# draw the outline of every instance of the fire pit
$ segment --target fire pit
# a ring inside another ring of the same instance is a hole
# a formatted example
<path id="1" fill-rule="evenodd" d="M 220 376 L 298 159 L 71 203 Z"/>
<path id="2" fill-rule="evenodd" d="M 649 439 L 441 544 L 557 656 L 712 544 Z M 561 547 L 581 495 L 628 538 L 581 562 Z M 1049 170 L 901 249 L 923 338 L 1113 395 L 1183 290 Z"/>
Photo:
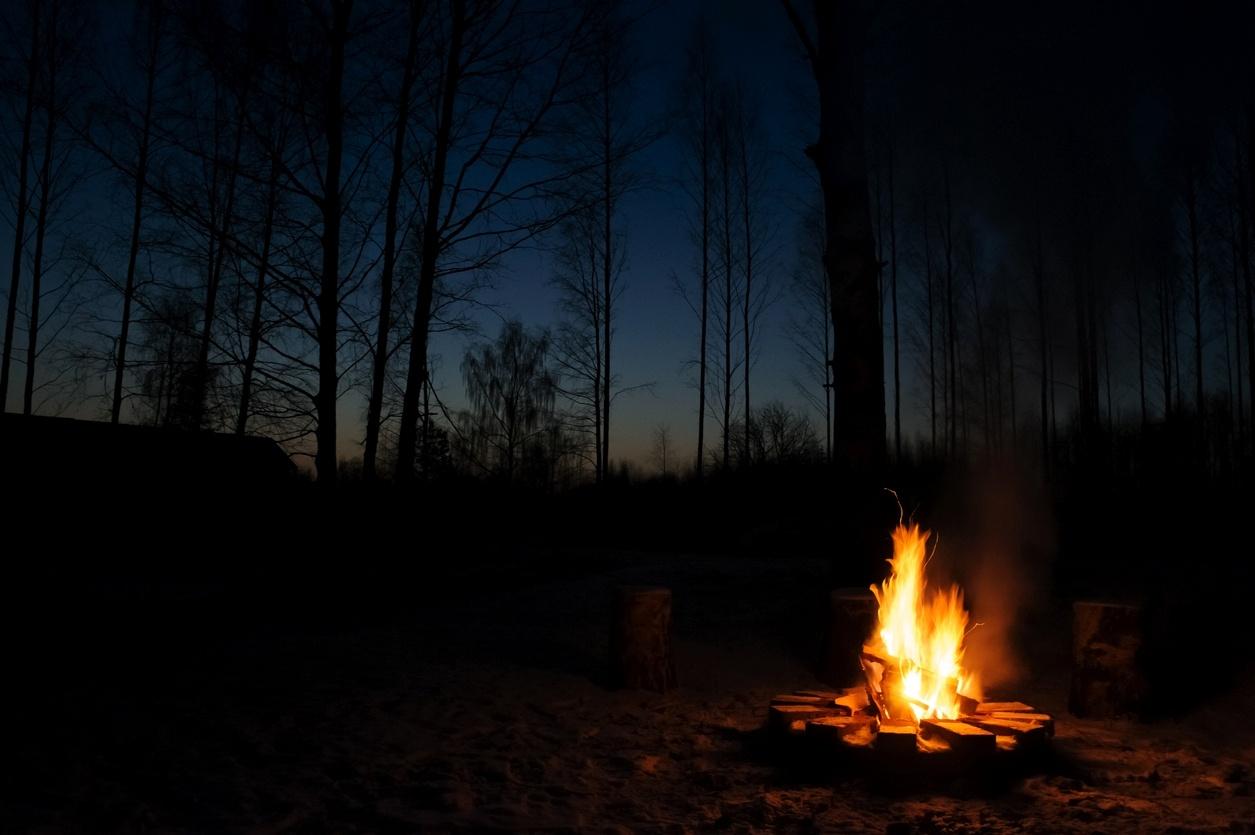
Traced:
<path id="1" fill-rule="evenodd" d="M 835 691 L 805 690 L 772 698 L 768 728 L 780 737 L 803 737 L 823 745 L 862 751 L 887 764 L 900 764 L 923 757 L 965 762 L 998 756 L 999 752 L 1032 750 L 1046 744 L 1055 731 L 1053 717 L 1019 701 L 983 701 L 978 675 L 964 666 L 964 641 L 972 628 L 959 586 L 929 590 L 925 575 L 929 534 L 915 525 L 900 524 L 894 532 L 890 576 L 881 584 L 870 587 L 877 604 L 876 626 L 858 656 L 863 678 L 861 685 Z"/>

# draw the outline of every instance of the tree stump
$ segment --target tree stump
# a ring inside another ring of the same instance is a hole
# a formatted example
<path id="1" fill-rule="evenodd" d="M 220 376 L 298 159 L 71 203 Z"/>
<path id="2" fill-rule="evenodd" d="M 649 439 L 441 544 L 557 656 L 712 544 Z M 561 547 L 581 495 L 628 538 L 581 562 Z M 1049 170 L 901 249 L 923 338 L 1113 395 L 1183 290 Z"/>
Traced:
<path id="1" fill-rule="evenodd" d="M 858 658 L 862 647 L 869 637 L 875 625 L 877 608 L 875 599 L 869 589 L 851 588 L 834 589 L 830 594 L 829 626 L 826 637 L 819 678 L 826 683 L 841 687 L 847 687 L 862 683 L 863 677 Z"/>
<path id="2" fill-rule="evenodd" d="M 1076 716 L 1102 718 L 1137 714 L 1143 706 L 1146 693 L 1146 681 L 1139 656 L 1143 641 L 1142 614 L 1139 606 L 1119 603 L 1083 601 L 1074 603 L 1073 641 L 1073 665 L 1068 709 Z"/>
<path id="3" fill-rule="evenodd" d="M 676 686 L 676 675 L 672 653 L 671 630 L 671 589 L 660 587 L 619 586 L 615 589 L 610 643 L 611 679 L 613 687 L 666 692 Z"/>

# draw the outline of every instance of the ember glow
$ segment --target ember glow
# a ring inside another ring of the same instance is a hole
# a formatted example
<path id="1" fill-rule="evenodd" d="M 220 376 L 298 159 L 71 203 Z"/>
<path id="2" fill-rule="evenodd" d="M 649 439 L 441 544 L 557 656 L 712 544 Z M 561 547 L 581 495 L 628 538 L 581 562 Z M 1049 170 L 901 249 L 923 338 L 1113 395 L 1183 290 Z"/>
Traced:
<path id="1" fill-rule="evenodd" d="M 955 584 L 945 590 L 929 589 L 925 574 L 929 533 L 915 524 L 908 526 L 899 524 L 892 536 L 894 548 L 890 575 L 880 586 L 872 585 L 871 589 L 878 603 L 878 624 L 868 646 L 889 661 L 889 667 L 881 674 L 879 683 L 892 718 L 921 720 L 929 718 L 956 719 L 962 714 L 959 694 L 979 699 L 978 685 L 974 675 L 963 668 L 964 641 L 968 628 L 968 614 L 963 605 L 963 591 Z"/>

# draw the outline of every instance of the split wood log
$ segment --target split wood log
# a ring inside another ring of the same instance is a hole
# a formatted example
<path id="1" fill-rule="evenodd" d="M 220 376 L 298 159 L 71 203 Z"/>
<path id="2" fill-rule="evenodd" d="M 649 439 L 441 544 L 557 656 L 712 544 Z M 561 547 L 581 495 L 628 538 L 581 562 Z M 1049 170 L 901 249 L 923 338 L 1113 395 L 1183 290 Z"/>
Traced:
<path id="1" fill-rule="evenodd" d="M 874 719 L 867 715 L 858 715 L 854 716 L 835 716 L 815 718 L 807 721 L 805 725 L 805 732 L 808 738 L 812 738 L 827 744 L 841 743 L 846 744 L 867 744 L 871 739 L 871 730 Z"/>
<path id="2" fill-rule="evenodd" d="M 1142 647 L 1143 625 L 1141 609 L 1135 605 L 1107 602 L 1081 601 L 1074 604 L 1073 633 L 1073 663 L 1068 708 L 1076 716 L 1104 718 L 1137 714 L 1144 704 L 1147 686 L 1139 655 Z"/>
<path id="3" fill-rule="evenodd" d="M 1000 736 L 1013 736 L 1019 745 L 1036 744 L 1043 742 L 1048 736 L 1047 725 L 1010 719 L 992 718 L 984 715 L 976 717 L 963 717 L 962 721 Z"/>
<path id="4" fill-rule="evenodd" d="M 819 718 L 842 715 L 835 706 L 830 708 L 811 705 L 772 705 L 769 709 L 768 725 L 772 732 L 778 734 L 800 734 L 805 732 L 806 722 Z"/>
<path id="5" fill-rule="evenodd" d="M 975 709 L 969 712 L 979 715 L 982 714 L 991 714 L 997 712 L 1035 712 L 1035 708 L 1021 702 L 1009 701 L 1011 702 L 982 702 L 976 705 Z"/>
<path id="6" fill-rule="evenodd" d="M 904 758 L 915 754 L 917 750 L 917 744 L 916 737 L 917 729 L 914 723 L 907 720 L 881 719 L 873 745 L 874 749 L 883 757 L 890 759 Z"/>
<path id="7" fill-rule="evenodd" d="M 619 586 L 615 589 L 610 644 L 612 683 L 615 687 L 665 692 L 676 687 L 676 674 L 672 652 L 671 629 L 672 590 L 662 587 Z"/>
<path id="8" fill-rule="evenodd" d="M 921 734 L 928 738 L 938 737 L 944 740 L 955 753 L 966 756 L 984 756 L 996 752 L 996 735 L 987 730 L 959 721 L 924 719 L 920 723 Z"/>
<path id="9" fill-rule="evenodd" d="M 800 696 L 813 696 L 821 698 L 827 701 L 834 701 L 838 698 L 844 695 L 845 691 L 839 691 L 804 689 L 794 691 L 794 694 Z"/>
<path id="10" fill-rule="evenodd" d="M 779 705 L 790 704 L 797 705 L 830 706 L 835 704 L 835 696 L 832 698 L 826 698 L 816 695 L 782 694 L 772 697 L 770 705 Z"/>
<path id="11" fill-rule="evenodd" d="M 855 684 L 860 678 L 858 655 L 864 641 L 871 635 L 876 619 L 876 601 L 868 588 L 843 588 L 831 591 L 829 602 L 829 623 L 819 677 L 822 681 L 843 687 Z"/>
<path id="12" fill-rule="evenodd" d="M 1041 713 L 1009 712 L 995 712 L 989 715 L 989 719 L 1010 720 L 1020 722 L 1030 722 L 1041 725 L 1045 728 L 1047 734 L 1053 736 L 1055 727 L 1052 715 Z"/>

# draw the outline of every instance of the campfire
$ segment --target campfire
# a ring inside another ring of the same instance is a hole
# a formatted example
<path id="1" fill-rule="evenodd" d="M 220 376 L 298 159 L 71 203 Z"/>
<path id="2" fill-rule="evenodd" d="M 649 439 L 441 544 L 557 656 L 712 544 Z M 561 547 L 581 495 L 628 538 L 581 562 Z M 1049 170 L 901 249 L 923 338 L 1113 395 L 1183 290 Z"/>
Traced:
<path id="1" fill-rule="evenodd" d="M 779 734 L 800 735 L 853 748 L 869 748 L 884 757 L 907 757 L 925 754 L 991 755 L 1000 750 L 1013 750 L 1040 743 L 1053 735 L 1053 718 L 1019 701 L 984 701 L 977 673 L 964 665 L 965 638 L 980 625 L 971 621 L 960 586 L 930 587 L 927 577 L 930 534 L 915 524 L 899 524 L 894 533 L 889 575 L 881 584 L 872 586 L 868 605 L 874 607 L 874 629 L 864 637 L 858 661 L 864 681 L 841 691 L 806 690 L 774 697 L 771 706 L 771 725 Z"/>

